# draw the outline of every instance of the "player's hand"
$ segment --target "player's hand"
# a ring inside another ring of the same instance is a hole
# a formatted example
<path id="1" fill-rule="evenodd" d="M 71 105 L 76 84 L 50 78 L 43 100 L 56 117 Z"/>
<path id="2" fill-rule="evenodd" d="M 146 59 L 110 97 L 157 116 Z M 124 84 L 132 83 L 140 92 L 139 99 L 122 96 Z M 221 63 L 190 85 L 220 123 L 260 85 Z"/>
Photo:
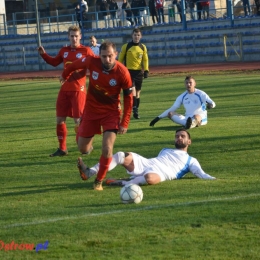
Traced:
<path id="1" fill-rule="evenodd" d="M 65 83 L 63 82 L 67 81 L 61 76 L 60 75 L 59 80 L 61 84 L 61 85 Z"/>
<path id="2" fill-rule="evenodd" d="M 147 69 L 145 72 L 144 70 L 144 78 L 148 78 L 149 71 L 148 73 Z"/>
<path id="3" fill-rule="evenodd" d="M 155 118 L 150 122 L 150 126 L 154 126 L 156 122 L 157 123 L 160 119 L 161 118 L 157 117 Z"/>
<path id="4" fill-rule="evenodd" d="M 45 51 L 43 47 L 44 46 L 39 46 L 37 50 L 38 50 L 39 54 L 41 54 L 41 55 L 45 53 Z"/>
<path id="5" fill-rule="evenodd" d="M 121 126 L 119 126 L 118 134 L 125 134 L 127 132 L 127 128 L 125 128 Z"/>
<path id="6" fill-rule="evenodd" d="M 207 109 L 209 109 L 213 108 L 213 104 L 207 102 Z"/>

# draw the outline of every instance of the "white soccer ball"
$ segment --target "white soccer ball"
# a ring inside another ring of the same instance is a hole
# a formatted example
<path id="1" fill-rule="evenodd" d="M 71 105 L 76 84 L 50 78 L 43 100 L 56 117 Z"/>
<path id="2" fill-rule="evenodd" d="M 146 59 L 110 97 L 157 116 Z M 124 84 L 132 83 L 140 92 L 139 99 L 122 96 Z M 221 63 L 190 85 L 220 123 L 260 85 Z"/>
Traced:
<path id="1" fill-rule="evenodd" d="M 126 204 L 133 203 L 137 204 L 141 202 L 143 198 L 143 192 L 140 186 L 136 184 L 129 184 L 125 186 L 120 190 L 120 196 L 122 203 Z"/>

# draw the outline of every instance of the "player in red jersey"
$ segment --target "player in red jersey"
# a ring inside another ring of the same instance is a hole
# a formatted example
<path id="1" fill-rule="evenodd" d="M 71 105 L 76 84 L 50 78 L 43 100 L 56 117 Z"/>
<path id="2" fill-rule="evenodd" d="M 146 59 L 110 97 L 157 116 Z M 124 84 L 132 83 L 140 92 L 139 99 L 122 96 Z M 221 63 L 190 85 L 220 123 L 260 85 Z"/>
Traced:
<path id="1" fill-rule="evenodd" d="M 70 75 L 76 70 L 82 69 L 90 71 L 88 91 L 85 107 L 81 123 L 79 127 L 78 136 L 78 147 L 81 153 L 88 153 L 93 149 L 92 145 L 95 134 L 101 134 L 101 126 L 103 131 L 102 154 L 99 161 L 100 167 L 95 180 L 93 188 L 96 190 L 103 190 L 102 185 L 102 181 L 105 177 L 113 155 L 113 148 L 117 133 L 122 134 L 126 134 L 130 118 L 132 107 L 132 84 L 131 77 L 126 67 L 116 60 L 117 53 L 115 44 L 109 41 L 104 41 L 100 47 L 100 57 L 89 57 L 83 58 L 74 62 L 64 70 L 60 79 L 61 83 L 65 84 Z M 123 114 L 121 119 L 121 110 L 120 93 L 123 89 L 124 105 Z M 81 157 L 78 160 L 78 166 L 81 176 L 83 180 L 89 179 L 81 171 Z"/>
<path id="2" fill-rule="evenodd" d="M 56 104 L 56 132 L 59 143 L 59 147 L 55 153 L 49 155 L 52 157 L 55 156 L 63 156 L 68 154 L 66 140 L 67 135 L 66 118 L 69 117 L 73 118 L 75 123 L 75 131 L 77 132 L 78 125 L 81 117 L 83 113 L 86 97 L 86 70 L 82 69 L 82 70 L 75 71 L 61 87 L 58 96 Z M 80 44 L 81 37 L 81 32 L 79 27 L 75 26 L 70 26 L 68 30 L 68 35 L 70 42 L 70 46 L 66 47 L 62 47 L 56 57 L 52 57 L 47 54 L 42 46 L 38 47 L 38 51 L 43 59 L 49 64 L 55 67 L 63 63 L 64 69 L 75 60 L 91 55 L 94 55 L 92 51 L 89 47 L 84 46 Z"/>

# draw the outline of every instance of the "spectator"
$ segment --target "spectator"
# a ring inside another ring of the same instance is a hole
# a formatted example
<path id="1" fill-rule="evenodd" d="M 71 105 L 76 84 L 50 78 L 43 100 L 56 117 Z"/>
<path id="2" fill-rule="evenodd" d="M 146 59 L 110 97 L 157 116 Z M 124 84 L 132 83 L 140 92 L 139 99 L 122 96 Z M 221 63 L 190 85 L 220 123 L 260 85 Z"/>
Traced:
<path id="1" fill-rule="evenodd" d="M 202 7 L 201 2 L 200 0 L 194 0 L 196 1 L 197 11 L 198 20 L 201 20 Z"/>
<path id="2" fill-rule="evenodd" d="M 132 0 L 131 7 L 132 12 L 134 17 L 135 24 L 136 26 L 141 25 L 140 17 L 140 13 L 138 0 Z"/>
<path id="3" fill-rule="evenodd" d="M 141 25 L 144 26 L 142 25 L 146 25 L 148 24 L 147 19 L 147 9 L 146 11 L 147 5 L 145 0 L 138 0 L 138 2 L 140 17 Z"/>
<path id="4" fill-rule="evenodd" d="M 82 17 L 83 20 L 87 20 L 88 5 L 86 1 L 82 0 L 81 1 L 81 7 L 80 5 L 82 14 L 83 19 Z"/>
<path id="5" fill-rule="evenodd" d="M 109 20 L 108 22 L 109 17 L 108 8 L 108 4 L 106 0 L 102 0 L 102 2 L 100 4 L 100 10 L 102 13 L 104 20 L 106 29 L 107 28 L 109 27 Z"/>
<path id="6" fill-rule="evenodd" d="M 209 18 L 209 10 L 210 2 L 207 0 L 202 0 L 201 4 L 202 8 L 203 15 L 203 19 L 206 20 Z"/>
<path id="7" fill-rule="evenodd" d="M 260 16 L 260 0 L 255 0 L 256 12 L 257 15 Z"/>
<path id="8" fill-rule="evenodd" d="M 155 0 L 156 2 L 156 8 L 158 13 L 158 17 L 159 23 L 165 23 L 164 16 L 164 0 Z"/>
<path id="9" fill-rule="evenodd" d="M 155 7 L 155 0 L 149 0 L 149 8 L 150 16 L 152 16 L 152 20 L 154 24 L 157 22 L 157 23 L 159 22 L 158 17 L 157 9 Z M 155 21 L 156 19 L 156 22 Z"/>
<path id="10" fill-rule="evenodd" d="M 195 14 L 194 16 L 195 12 L 195 1 L 197 0 L 188 0 L 188 3 L 190 11 L 191 19 L 194 20 L 195 20 Z"/>
<path id="11" fill-rule="evenodd" d="M 111 0 L 109 4 L 109 9 L 111 18 L 113 23 L 113 27 L 118 27 L 117 20 L 117 14 L 118 6 L 115 0 Z"/>
<path id="12" fill-rule="evenodd" d="M 177 11 L 180 17 L 180 21 L 182 22 L 182 10 L 180 0 L 173 0 L 172 4 L 173 2 L 173 5 L 176 5 Z"/>
<path id="13" fill-rule="evenodd" d="M 251 11 L 250 3 L 249 0 L 242 0 L 244 9 L 244 12 L 245 16 L 246 16 L 250 15 Z"/>
<path id="14" fill-rule="evenodd" d="M 80 5 L 78 4 L 75 8 L 76 17 L 78 24 L 78 25 L 80 28 L 81 30 L 82 28 L 81 13 Z"/>
<path id="15" fill-rule="evenodd" d="M 134 25 L 134 22 L 132 18 L 132 14 L 131 7 L 130 3 L 126 0 L 123 0 L 122 9 L 123 10 L 125 11 L 126 15 L 126 20 L 130 22 L 131 25 Z"/>

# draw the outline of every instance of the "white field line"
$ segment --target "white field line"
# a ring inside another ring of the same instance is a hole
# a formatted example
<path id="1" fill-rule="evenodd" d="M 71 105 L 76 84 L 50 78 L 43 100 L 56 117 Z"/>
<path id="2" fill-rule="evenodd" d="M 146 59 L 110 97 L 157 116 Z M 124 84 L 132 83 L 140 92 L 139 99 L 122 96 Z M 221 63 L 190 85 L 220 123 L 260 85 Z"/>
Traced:
<path id="1" fill-rule="evenodd" d="M 67 216 L 56 218 L 52 218 L 22 223 L 16 223 L 0 227 L 0 229 L 5 229 L 17 227 L 36 225 L 54 222 L 67 220 L 71 220 L 89 217 L 95 217 L 107 215 L 120 214 L 118 213 L 134 212 L 148 210 L 149 210 L 172 207 L 184 206 L 200 204 L 204 204 L 218 201 L 222 201 L 235 200 L 247 198 L 252 197 L 256 197 L 260 196 L 260 192 L 259 194 L 252 194 L 241 196 L 237 196 L 221 198 L 217 198 L 206 200 L 195 201 L 189 202 L 177 203 L 162 205 L 154 205 L 143 207 L 139 207 L 135 209 L 131 208 L 132 209 L 126 209 L 110 211 L 95 213 L 88 213 L 80 215 L 74 216 Z"/>

